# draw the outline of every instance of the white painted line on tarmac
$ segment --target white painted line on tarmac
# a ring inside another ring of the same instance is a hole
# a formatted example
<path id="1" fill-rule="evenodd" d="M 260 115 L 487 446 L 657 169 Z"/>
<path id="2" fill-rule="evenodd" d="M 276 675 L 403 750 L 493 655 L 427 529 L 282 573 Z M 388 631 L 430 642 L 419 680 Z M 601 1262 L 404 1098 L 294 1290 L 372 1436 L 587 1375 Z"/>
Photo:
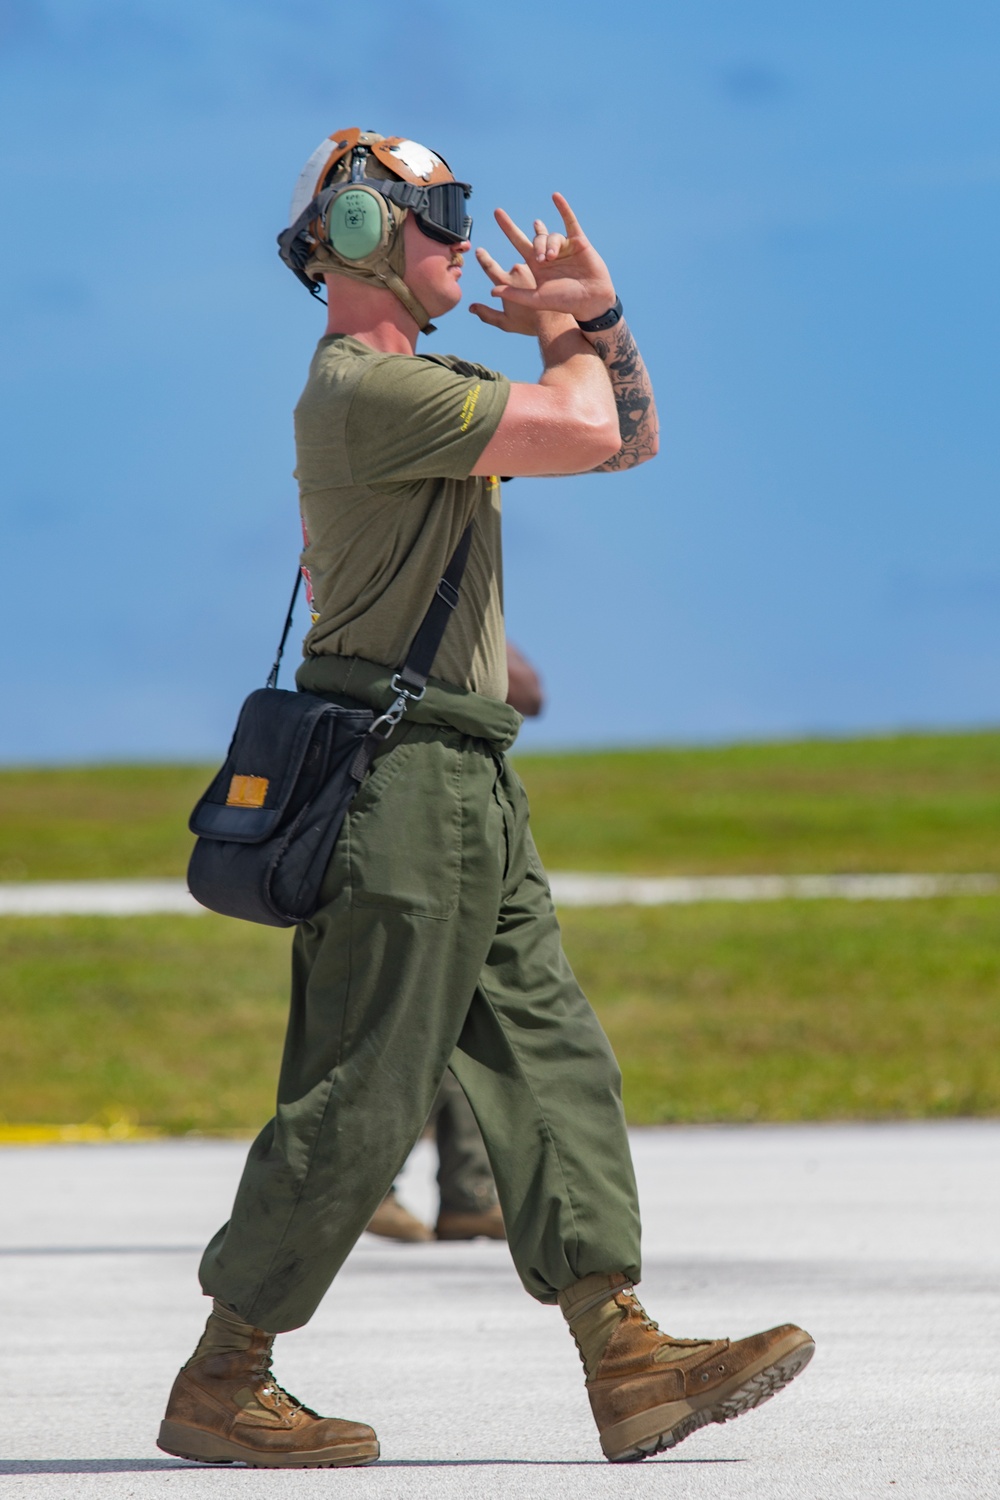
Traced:
<path id="1" fill-rule="evenodd" d="M 549 877 L 554 900 L 558 906 L 575 907 L 683 905 L 707 902 L 749 902 L 822 899 L 869 900 L 911 900 L 945 896 L 990 894 L 1000 890 L 1000 876 L 989 874 L 876 874 L 777 876 L 638 877 L 607 874 L 552 872 Z M 152 914 L 201 915 L 205 911 L 190 894 L 183 879 L 0 883 L 0 916 L 52 916 L 75 915 L 126 916 Z"/>
<path id="2" fill-rule="evenodd" d="M 172 913 L 195 915 L 203 914 L 205 909 L 194 900 L 183 880 L 163 879 L 159 880 L 113 880 L 13 883 L 0 883 L 0 915 L 17 916 L 48 916 L 81 915 L 124 916 Z"/>
<path id="3" fill-rule="evenodd" d="M 766 875 L 652 878 L 609 875 L 554 873 L 549 876 L 553 895 L 558 906 L 578 906 L 691 904 L 705 902 L 750 902 L 809 899 L 904 900 L 951 895 L 988 894 L 1000 889 L 1000 877 L 990 874 L 937 875 L 931 874 L 878 874 L 786 876 Z"/>

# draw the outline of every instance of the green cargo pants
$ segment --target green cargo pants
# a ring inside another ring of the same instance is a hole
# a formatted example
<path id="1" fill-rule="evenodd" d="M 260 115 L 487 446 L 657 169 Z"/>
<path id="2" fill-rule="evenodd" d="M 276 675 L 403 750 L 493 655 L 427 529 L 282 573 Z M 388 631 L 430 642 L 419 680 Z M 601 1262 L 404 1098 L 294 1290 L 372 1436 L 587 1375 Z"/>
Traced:
<path id="1" fill-rule="evenodd" d="M 274 1334 L 307 1322 L 418 1138 L 449 1062 L 472 1105 L 490 1156 L 514 1264 L 527 1290 L 544 1303 L 586 1274 L 616 1270 L 639 1276 L 639 1222 L 636 1191 L 620 1096 L 620 1073 L 608 1043 L 566 960 L 548 886 L 529 831 L 527 797 L 503 754 L 516 735 L 520 717 L 506 705 L 433 681 L 378 758 L 351 806 L 328 870 L 319 911 L 297 929 L 293 943 L 291 1007 L 275 1115 L 252 1145 L 230 1219 L 207 1246 L 201 1265 L 202 1287 L 256 1326 Z M 383 707 L 391 700 L 387 671 L 356 659 L 327 657 L 304 662 L 297 679 L 304 688 Z"/>
<path id="2" fill-rule="evenodd" d="M 494 1179 L 481 1133 L 464 1091 L 450 1068 L 445 1074 L 428 1121 L 433 1130 L 439 1159 L 437 1178 L 441 1211 L 448 1213 L 481 1213 L 498 1203 Z"/>

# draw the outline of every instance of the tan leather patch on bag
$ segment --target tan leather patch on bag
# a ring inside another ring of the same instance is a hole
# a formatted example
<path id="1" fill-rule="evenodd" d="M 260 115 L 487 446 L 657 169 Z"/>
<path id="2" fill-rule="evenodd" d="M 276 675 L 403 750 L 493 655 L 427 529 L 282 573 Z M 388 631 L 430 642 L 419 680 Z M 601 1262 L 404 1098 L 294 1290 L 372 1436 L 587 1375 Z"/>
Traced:
<path id="1" fill-rule="evenodd" d="M 265 777 L 238 775 L 232 776 L 226 801 L 227 806 L 250 808 L 260 808 L 264 805 L 270 780 Z"/>

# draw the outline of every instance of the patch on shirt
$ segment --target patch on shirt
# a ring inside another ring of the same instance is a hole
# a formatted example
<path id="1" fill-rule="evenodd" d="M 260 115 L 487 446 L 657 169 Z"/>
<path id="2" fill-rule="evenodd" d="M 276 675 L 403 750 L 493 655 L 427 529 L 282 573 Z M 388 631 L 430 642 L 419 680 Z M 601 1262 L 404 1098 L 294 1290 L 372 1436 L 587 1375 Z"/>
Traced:
<path id="1" fill-rule="evenodd" d="M 461 421 L 460 429 L 463 433 L 467 431 L 472 421 L 481 390 L 481 383 L 478 384 L 466 393 L 460 415 Z"/>

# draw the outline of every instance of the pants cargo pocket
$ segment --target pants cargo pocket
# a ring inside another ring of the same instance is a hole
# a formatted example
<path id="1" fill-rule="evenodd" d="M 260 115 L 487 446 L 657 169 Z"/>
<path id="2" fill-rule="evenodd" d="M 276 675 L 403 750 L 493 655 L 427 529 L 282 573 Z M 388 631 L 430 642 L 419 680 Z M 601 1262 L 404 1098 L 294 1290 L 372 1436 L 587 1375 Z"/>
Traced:
<path id="1" fill-rule="evenodd" d="M 379 759 L 352 804 L 347 825 L 353 906 L 444 920 L 454 914 L 459 902 L 462 851 L 461 752 L 438 739 L 403 742 Z"/>

